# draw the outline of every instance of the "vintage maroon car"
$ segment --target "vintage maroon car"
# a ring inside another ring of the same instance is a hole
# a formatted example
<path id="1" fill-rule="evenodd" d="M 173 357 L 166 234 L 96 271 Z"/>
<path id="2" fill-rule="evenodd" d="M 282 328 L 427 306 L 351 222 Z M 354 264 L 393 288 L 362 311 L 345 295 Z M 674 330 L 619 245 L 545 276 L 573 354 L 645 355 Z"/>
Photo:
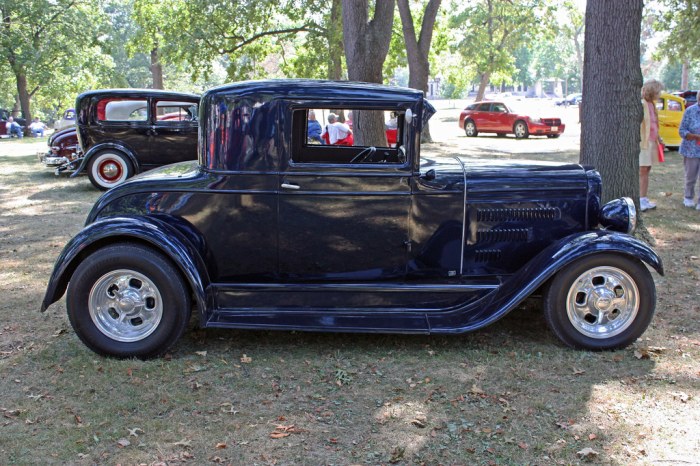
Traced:
<path id="1" fill-rule="evenodd" d="M 57 174 L 65 170 L 75 170 L 80 161 L 82 154 L 77 135 L 77 129 L 74 127 L 67 127 L 54 133 L 49 137 L 48 142 L 49 149 L 46 153 L 42 151 L 37 154 L 39 161 L 48 167 L 55 167 Z"/>
<path id="2" fill-rule="evenodd" d="M 476 102 L 466 107 L 460 114 L 459 125 L 465 132 L 466 136 L 471 137 L 477 136 L 479 132 L 490 133 L 495 133 L 500 136 L 508 134 L 514 134 L 516 138 L 521 139 L 527 138 L 531 135 L 540 135 L 555 138 L 559 137 L 564 131 L 565 127 L 560 118 L 536 118 L 514 112 L 504 103 L 488 101 L 484 102 Z"/>

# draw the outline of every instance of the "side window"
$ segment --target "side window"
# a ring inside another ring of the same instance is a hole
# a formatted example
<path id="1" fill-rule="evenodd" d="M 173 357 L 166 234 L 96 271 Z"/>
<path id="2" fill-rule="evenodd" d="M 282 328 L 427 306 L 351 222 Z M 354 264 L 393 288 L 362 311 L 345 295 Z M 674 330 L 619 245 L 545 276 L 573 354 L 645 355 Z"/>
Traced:
<path id="1" fill-rule="evenodd" d="M 492 111 L 494 112 L 505 113 L 506 111 L 505 106 L 502 104 L 493 104 Z"/>
<path id="2" fill-rule="evenodd" d="M 667 109 L 670 111 L 678 112 L 682 111 L 681 104 L 681 103 L 674 100 L 667 100 Z"/>
<path id="3" fill-rule="evenodd" d="M 147 100 L 123 99 L 117 99 L 107 98 L 99 101 L 97 105 L 97 117 L 98 121 L 147 121 L 148 117 L 147 104 Z"/>
<path id="4" fill-rule="evenodd" d="M 477 110 L 477 111 L 486 112 L 490 111 L 491 104 L 489 103 L 484 103 L 480 104 Z"/>
<path id="5" fill-rule="evenodd" d="M 180 101 L 175 101 L 161 100 L 156 102 L 156 122 L 165 124 L 172 123 L 177 123 L 185 121 L 192 121 L 196 119 L 198 105 L 196 103 Z"/>
<path id="6" fill-rule="evenodd" d="M 403 145 L 404 111 L 388 109 L 366 109 L 307 108 L 293 110 L 293 140 L 292 161 L 296 163 L 353 164 L 381 163 L 404 164 L 405 160 Z"/>

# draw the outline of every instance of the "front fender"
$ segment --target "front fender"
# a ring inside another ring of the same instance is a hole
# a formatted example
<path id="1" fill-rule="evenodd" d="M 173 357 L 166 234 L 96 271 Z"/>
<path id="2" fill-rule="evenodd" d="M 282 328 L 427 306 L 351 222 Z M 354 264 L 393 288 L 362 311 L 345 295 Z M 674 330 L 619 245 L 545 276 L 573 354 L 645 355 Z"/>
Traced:
<path id="1" fill-rule="evenodd" d="M 134 169 L 134 174 L 138 174 L 140 171 L 140 166 L 136 157 L 132 150 L 131 150 L 122 144 L 113 142 L 108 142 L 96 145 L 89 149 L 82 158 L 79 167 L 70 175 L 70 179 L 79 175 L 87 166 L 92 157 L 97 153 L 107 149 L 112 149 L 117 150 L 125 154 L 129 159 Z"/>
<path id="2" fill-rule="evenodd" d="M 656 270 L 660 275 L 664 274 L 662 261 L 652 248 L 645 243 L 627 234 L 600 230 L 570 235 L 562 239 L 546 248 L 536 256 L 524 267 L 516 273 L 504 280 L 503 284 L 493 292 L 491 296 L 484 301 L 468 305 L 430 320 L 431 331 L 447 333 L 469 331 L 484 327 L 499 319 L 515 308 L 543 285 L 559 271 L 579 259 L 596 253 L 613 253 L 632 257 L 642 261 Z"/>
<path id="3" fill-rule="evenodd" d="M 207 309 L 205 290 L 209 283 L 208 273 L 200 254 L 188 239 L 177 229 L 153 217 L 136 216 L 134 217 L 114 217 L 104 219 L 89 225 L 68 242 L 57 260 L 42 303 L 41 312 L 45 311 L 50 305 L 60 299 L 65 292 L 73 273 L 80 263 L 84 259 L 100 247 L 112 243 L 133 240 L 149 244 L 173 261 L 190 285 L 199 308 L 203 311 Z"/>

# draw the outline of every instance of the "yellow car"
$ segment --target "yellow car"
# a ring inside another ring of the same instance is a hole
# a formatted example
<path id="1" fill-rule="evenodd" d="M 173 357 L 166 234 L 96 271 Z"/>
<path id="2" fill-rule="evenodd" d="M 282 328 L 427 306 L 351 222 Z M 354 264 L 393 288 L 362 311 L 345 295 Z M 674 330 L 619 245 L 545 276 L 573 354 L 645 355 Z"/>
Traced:
<path id="1" fill-rule="evenodd" d="M 659 99 L 656 103 L 656 107 L 658 111 L 659 125 L 659 134 L 667 147 L 677 148 L 680 146 L 682 139 L 679 134 L 679 128 L 685 108 L 685 99 L 668 93 L 662 93 Z"/>

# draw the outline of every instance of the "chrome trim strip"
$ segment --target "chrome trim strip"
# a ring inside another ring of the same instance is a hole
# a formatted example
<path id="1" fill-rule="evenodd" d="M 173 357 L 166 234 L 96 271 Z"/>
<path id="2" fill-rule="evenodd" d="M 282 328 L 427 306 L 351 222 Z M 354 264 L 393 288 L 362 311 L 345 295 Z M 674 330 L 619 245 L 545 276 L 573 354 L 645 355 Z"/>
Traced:
<path id="1" fill-rule="evenodd" d="M 453 156 L 454 159 L 458 161 L 462 168 L 463 172 L 464 185 L 463 190 L 463 207 L 462 230 L 461 250 L 460 255 L 460 270 L 459 275 L 462 276 L 464 271 L 463 267 L 464 257 L 464 252 L 466 236 L 466 216 L 467 194 L 467 182 L 466 169 L 465 165 L 461 159 L 457 156 Z"/>

